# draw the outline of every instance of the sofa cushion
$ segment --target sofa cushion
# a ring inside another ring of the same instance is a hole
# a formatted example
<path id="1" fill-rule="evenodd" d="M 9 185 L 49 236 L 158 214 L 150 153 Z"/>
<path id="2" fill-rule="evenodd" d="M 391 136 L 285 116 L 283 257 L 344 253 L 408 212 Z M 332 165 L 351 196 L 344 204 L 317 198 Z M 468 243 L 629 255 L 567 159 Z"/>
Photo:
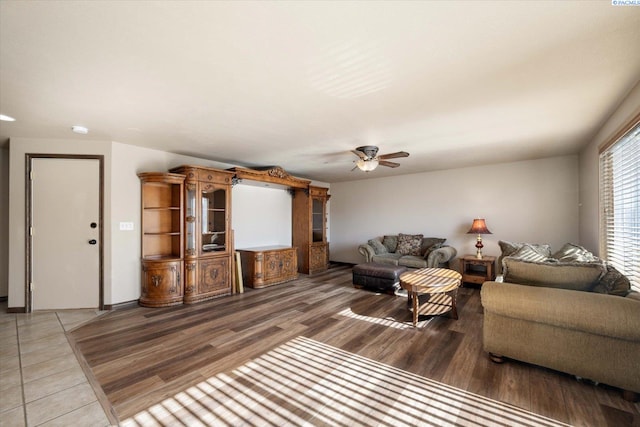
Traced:
<path id="1" fill-rule="evenodd" d="M 562 248 L 554 253 L 552 257 L 560 261 L 565 262 L 589 262 L 598 260 L 598 258 L 589 251 L 582 246 L 570 243 L 566 243 Z"/>
<path id="2" fill-rule="evenodd" d="M 433 249 L 435 245 L 441 245 L 447 240 L 444 238 L 425 237 L 422 239 L 421 248 L 421 254 L 422 256 L 426 256 L 426 252 Z"/>
<path id="3" fill-rule="evenodd" d="M 503 259 L 503 270 L 504 282 L 536 286 L 567 289 L 583 291 L 590 291 L 606 273 L 606 268 L 603 262 L 599 261 L 593 262 L 576 263 L 544 262 L 532 262 L 513 257 L 507 257 Z"/>
<path id="4" fill-rule="evenodd" d="M 376 255 L 383 254 L 388 253 L 388 252 L 387 248 L 383 245 L 381 241 L 377 239 L 370 239 L 367 243 L 372 247 Z"/>
<path id="5" fill-rule="evenodd" d="M 397 248 L 398 240 L 398 236 L 396 235 L 385 235 L 383 238 L 382 244 L 387 248 L 387 252 L 391 253 L 395 253 Z"/>
<path id="6" fill-rule="evenodd" d="M 594 292 L 615 295 L 625 297 L 629 293 L 631 288 L 629 279 L 617 270 L 614 266 L 607 264 L 606 267 L 606 272 L 604 275 L 592 290 Z"/>
<path id="7" fill-rule="evenodd" d="M 401 257 L 398 261 L 398 265 L 413 268 L 427 268 L 427 262 L 425 258 L 418 256 L 406 255 Z"/>
<path id="8" fill-rule="evenodd" d="M 636 341 L 640 340 L 640 330 L 637 326 L 640 321 L 640 301 L 589 292 L 573 292 L 569 290 L 517 285 L 509 283 L 485 282 L 481 290 L 481 300 L 484 310 L 501 316 L 544 324 L 606 336 Z"/>
<path id="9" fill-rule="evenodd" d="M 421 256 L 421 247 L 423 236 L 422 234 L 412 235 L 399 233 L 398 238 L 398 243 L 397 247 L 396 252 L 403 255 L 408 255 Z"/>
<path id="10" fill-rule="evenodd" d="M 402 256 L 401 254 L 393 253 L 387 253 L 385 254 L 377 255 L 373 255 L 371 261 L 377 263 L 396 265 L 398 265 L 398 261 Z"/>

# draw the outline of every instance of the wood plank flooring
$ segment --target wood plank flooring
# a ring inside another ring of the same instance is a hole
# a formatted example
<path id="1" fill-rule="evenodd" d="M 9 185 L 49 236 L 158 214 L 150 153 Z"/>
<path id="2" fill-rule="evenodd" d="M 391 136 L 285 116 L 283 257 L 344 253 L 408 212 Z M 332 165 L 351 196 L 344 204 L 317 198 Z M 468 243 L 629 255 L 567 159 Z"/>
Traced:
<path id="1" fill-rule="evenodd" d="M 386 420 L 396 409 L 381 413 L 379 396 L 355 409 L 346 401 L 358 392 L 339 397 L 349 409 L 327 419 L 326 410 L 314 411 L 302 404 L 321 383 L 339 383 L 348 390 L 363 374 L 350 381 L 341 381 L 349 371 L 336 378 L 321 373 L 333 367 L 314 362 L 315 355 L 327 353 L 327 357 L 352 358 L 372 372 L 393 372 L 424 384 L 440 387 L 467 402 L 473 402 L 478 413 L 491 404 L 490 399 L 510 405 L 568 424 L 580 426 L 640 426 L 640 405 L 624 401 L 617 389 L 577 381 L 569 375 L 514 361 L 499 365 L 492 363 L 482 349 L 482 310 L 478 288 L 461 288 L 458 295 L 458 321 L 447 317 L 422 318 L 417 328 L 413 329 L 405 298 L 356 289 L 351 285 L 351 266 L 336 266 L 325 273 L 270 287 L 194 305 L 165 308 L 134 308 L 111 312 L 72 332 L 70 338 L 80 358 L 90 370 L 94 384 L 115 416 L 126 425 L 207 425 L 207 416 L 214 417 L 215 402 L 205 395 L 190 404 L 200 409 L 180 409 L 183 419 L 172 413 L 163 417 L 148 410 L 156 404 L 188 399 L 208 388 L 240 409 L 224 406 L 226 416 L 247 425 L 281 425 L 276 416 L 286 412 L 292 425 L 307 422 L 313 425 L 402 425 L 402 418 Z M 466 408 L 440 419 L 437 425 L 491 425 L 487 418 L 475 419 Z M 278 366 L 271 372 L 261 372 L 256 368 L 273 362 L 286 351 L 293 365 Z M 298 376 L 305 365 L 299 360 L 308 361 L 309 370 L 305 375 L 323 378 L 308 388 Z M 373 387 L 395 383 L 396 379 L 379 377 Z M 295 390 L 289 382 L 306 391 L 294 396 L 286 390 Z M 313 347 L 312 357 L 296 356 Z M 404 391 L 398 401 L 402 404 L 409 398 Z M 161 414 L 167 414 L 168 403 L 163 403 Z"/>

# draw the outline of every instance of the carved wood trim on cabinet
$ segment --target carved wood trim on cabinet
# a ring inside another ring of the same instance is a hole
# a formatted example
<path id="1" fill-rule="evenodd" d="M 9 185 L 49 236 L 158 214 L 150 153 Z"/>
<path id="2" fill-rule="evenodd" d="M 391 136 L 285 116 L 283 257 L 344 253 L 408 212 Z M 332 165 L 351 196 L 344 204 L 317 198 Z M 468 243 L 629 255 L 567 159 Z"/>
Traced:
<path id="1" fill-rule="evenodd" d="M 297 265 L 297 250 L 295 247 L 273 246 L 260 247 L 236 250 L 240 253 L 243 273 L 243 281 L 246 286 L 253 288 L 261 288 L 287 282 L 298 278 Z"/>

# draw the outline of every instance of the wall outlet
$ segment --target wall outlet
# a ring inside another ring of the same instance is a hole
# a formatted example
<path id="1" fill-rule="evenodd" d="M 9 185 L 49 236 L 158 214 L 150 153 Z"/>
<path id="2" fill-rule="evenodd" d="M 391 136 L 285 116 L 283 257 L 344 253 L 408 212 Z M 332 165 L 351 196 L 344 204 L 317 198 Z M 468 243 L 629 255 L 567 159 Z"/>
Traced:
<path id="1" fill-rule="evenodd" d="M 134 230 L 134 223 L 132 222 L 120 222 L 119 225 L 119 229 L 122 231 L 130 231 Z"/>

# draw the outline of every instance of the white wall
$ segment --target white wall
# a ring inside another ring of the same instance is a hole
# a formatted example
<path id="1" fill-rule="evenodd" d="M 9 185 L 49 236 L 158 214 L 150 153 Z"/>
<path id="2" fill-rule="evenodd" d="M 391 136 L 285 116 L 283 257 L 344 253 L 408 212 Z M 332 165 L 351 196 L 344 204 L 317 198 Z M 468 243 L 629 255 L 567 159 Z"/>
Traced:
<path id="1" fill-rule="evenodd" d="M 8 268 L 9 246 L 8 231 L 9 233 L 9 152 L 8 147 L 0 149 L 0 297 L 8 297 Z"/>
<path id="2" fill-rule="evenodd" d="M 376 236 L 401 233 L 420 233 L 430 237 L 445 237 L 446 243 L 455 247 L 460 255 L 475 253 L 475 236 L 466 234 L 474 217 L 485 217 L 488 228 L 494 234 L 483 236 L 484 255 L 500 255 L 498 240 L 548 243 L 558 250 L 565 242 L 578 242 L 578 156 L 564 156 L 545 159 L 422 173 L 385 178 L 336 183 L 331 185 L 332 202 L 331 261 L 359 263 L 364 259 L 356 250 L 359 245 Z"/>
<path id="3" fill-rule="evenodd" d="M 250 185 L 240 184 L 233 187 L 232 208 L 232 225 L 234 230 L 235 244 L 235 249 L 239 249 L 259 246 L 274 245 L 290 246 L 292 241 L 292 197 L 286 190 Z"/>
<path id="4" fill-rule="evenodd" d="M 588 146 L 581 151 L 579 159 L 580 177 L 579 181 L 580 193 L 580 243 L 594 253 L 599 253 L 599 147 L 610 139 L 634 117 L 640 113 L 640 81 L 610 116 Z"/>

